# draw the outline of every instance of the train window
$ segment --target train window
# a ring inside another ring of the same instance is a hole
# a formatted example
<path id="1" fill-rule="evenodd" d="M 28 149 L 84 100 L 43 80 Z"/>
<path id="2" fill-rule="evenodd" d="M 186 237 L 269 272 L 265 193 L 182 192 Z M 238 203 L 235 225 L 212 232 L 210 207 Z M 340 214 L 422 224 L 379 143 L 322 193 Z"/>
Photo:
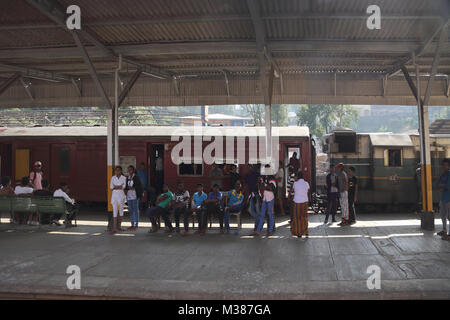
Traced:
<path id="1" fill-rule="evenodd" d="M 338 152 L 341 153 L 355 153 L 356 151 L 356 133 L 354 132 L 347 132 L 343 133 L 335 133 L 334 141 L 338 146 Z"/>
<path id="2" fill-rule="evenodd" d="M 401 149 L 386 149 L 384 152 L 384 166 L 393 167 L 401 167 L 402 165 L 402 154 Z"/>
<path id="3" fill-rule="evenodd" d="M 203 165 L 201 164 L 191 164 L 181 163 L 179 166 L 178 171 L 179 175 L 187 175 L 202 176 L 203 174 Z"/>
<path id="4" fill-rule="evenodd" d="M 59 172 L 63 174 L 68 174 L 70 171 L 70 148 L 68 147 L 61 147 L 59 150 Z"/>

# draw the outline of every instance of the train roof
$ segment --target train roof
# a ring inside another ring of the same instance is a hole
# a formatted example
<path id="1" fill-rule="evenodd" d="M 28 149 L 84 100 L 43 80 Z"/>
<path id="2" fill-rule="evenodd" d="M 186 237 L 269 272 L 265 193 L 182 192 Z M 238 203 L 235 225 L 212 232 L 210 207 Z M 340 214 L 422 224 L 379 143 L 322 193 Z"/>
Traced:
<path id="1" fill-rule="evenodd" d="M 369 134 L 371 142 L 372 145 L 376 147 L 388 146 L 409 147 L 413 147 L 413 144 L 411 139 L 409 135 L 407 134 L 390 134 L 376 133 L 373 133 Z"/>
<path id="2" fill-rule="evenodd" d="M 142 137 L 147 136 L 160 137 L 176 135 L 179 136 L 203 136 L 215 136 L 219 135 L 228 136 L 258 136 L 265 135 L 265 127 L 249 127 L 227 126 L 214 127 L 212 126 L 201 127 L 185 126 L 122 126 L 118 128 L 120 136 Z M 61 136 L 80 137 L 107 137 L 107 127 L 94 127 L 72 126 L 70 127 L 22 127 L 0 128 L 0 137 L 57 137 Z M 282 137 L 309 137 L 309 127 L 290 126 L 288 127 L 273 127 L 272 134 Z"/>

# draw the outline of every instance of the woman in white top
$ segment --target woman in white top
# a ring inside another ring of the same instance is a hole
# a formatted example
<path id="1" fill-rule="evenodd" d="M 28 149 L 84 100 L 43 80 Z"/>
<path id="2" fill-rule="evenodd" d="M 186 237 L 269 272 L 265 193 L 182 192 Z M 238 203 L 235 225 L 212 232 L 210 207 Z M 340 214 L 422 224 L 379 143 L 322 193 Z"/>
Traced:
<path id="1" fill-rule="evenodd" d="M 115 175 L 111 178 L 110 187 L 112 191 L 111 202 L 113 209 L 113 228 L 111 231 L 112 234 L 118 231 L 116 230 L 123 231 L 121 228 L 121 224 L 123 217 L 123 213 L 126 196 L 124 190 L 126 187 L 126 178 L 122 174 L 122 166 L 117 166 L 115 170 Z M 117 229 L 117 217 L 119 213 L 119 223 Z"/>
<path id="2" fill-rule="evenodd" d="M 293 203 L 293 210 L 291 224 L 291 233 L 295 236 L 300 238 L 304 235 L 308 238 L 308 209 L 309 191 L 310 185 L 303 178 L 303 172 L 298 172 L 295 178 L 295 181 L 292 188 L 294 192 Z"/>

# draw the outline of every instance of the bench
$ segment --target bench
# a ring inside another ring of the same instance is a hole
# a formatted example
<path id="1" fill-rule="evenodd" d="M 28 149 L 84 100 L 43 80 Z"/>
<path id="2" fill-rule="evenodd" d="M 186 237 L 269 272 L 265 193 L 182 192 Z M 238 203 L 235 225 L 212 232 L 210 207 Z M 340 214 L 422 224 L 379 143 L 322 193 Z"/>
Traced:
<path id="1" fill-rule="evenodd" d="M 12 219 L 15 213 L 38 213 L 39 223 L 41 222 L 41 214 L 67 214 L 66 202 L 63 198 L 43 197 L 21 196 L 0 196 L 0 212 L 9 212 Z M 75 226 L 76 224 L 76 215 L 75 217 Z"/>
<path id="2" fill-rule="evenodd" d="M 66 202 L 64 198 L 42 197 L 33 197 L 32 199 L 37 207 L 37 211 L 39 219 L 39 223 L 41 223 L 41 218 L 42 214 L 60 214 L 64 215 L 67 214 Z M 74 218 L 76 226 L 76 214 Z"/>
<path id="3" fill-rule="evenodd" d="M 14 218 L 15 213 L 36 213 L 37 211 L 37 207 L 33 200 L 31 196 L 12 196 L 10 197 L 11 201 L 11 217 Z"/>
<path id="4" fill-rule="evenodd" d="M 13 197 L 7 196 L 2 196 L 4 195 L 0 196 L 0 213 L 5 212 L 9 213 L 10 215 L 12 212 L 12 203 L 11 198 Z"/>

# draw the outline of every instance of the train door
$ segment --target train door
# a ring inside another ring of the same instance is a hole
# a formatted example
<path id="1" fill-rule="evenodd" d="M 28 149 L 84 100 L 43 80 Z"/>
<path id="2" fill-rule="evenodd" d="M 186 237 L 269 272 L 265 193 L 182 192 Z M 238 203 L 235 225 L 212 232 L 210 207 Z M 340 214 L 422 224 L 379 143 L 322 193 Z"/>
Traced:
<path id="1" fill-rule="evenodd" d="M 148 161 L 147 159 L 148 174 L 150 181 L 150 185 L 155 189 L 158 194 L 162 191 L 162 186 L 164 182 L 164 144 L 158 144 L 152 143 L 148 145 Z"/>
<path id="2" fill-rule="evenodd" d="M 29 175 L 30 170 L 31 166 L 30 164 L 31 162 L 31 154 L 30 149 L 27 149 L 19 148 L 15 150 L 15 177 L 16 183 L 20 182 L 21 178 Z M 14 184 L 14 182 L 11 183 Z"/>
<path id="3" fill-rule="evenodd" d="M 75 184 L 75 144 L 51 144 L 51 156 L 50 179 L 51 189 L 54 190 L 58 188 L 61 182 L 65 182 L 70 186 L 68 187 L 72 190 L 71 194 L 76 194 L 76 189 L 82 187 Z M 89 168 L 82 168 L 85 170 L 89 170 Z"/>
<path id="4" fill-rule="evenodd" d="M 299 170 L 302 166 L 301 156 L 301 144 L 296 144 L 298 145 L 286 145 L 285 150 L 285 156 L 284 163 L 286 164 L 285 169 L 285 185 L 287 185 L 288 179 L 289 178 L 288 167 L 290 166 L 294 167 L 295 170 Z"/>

